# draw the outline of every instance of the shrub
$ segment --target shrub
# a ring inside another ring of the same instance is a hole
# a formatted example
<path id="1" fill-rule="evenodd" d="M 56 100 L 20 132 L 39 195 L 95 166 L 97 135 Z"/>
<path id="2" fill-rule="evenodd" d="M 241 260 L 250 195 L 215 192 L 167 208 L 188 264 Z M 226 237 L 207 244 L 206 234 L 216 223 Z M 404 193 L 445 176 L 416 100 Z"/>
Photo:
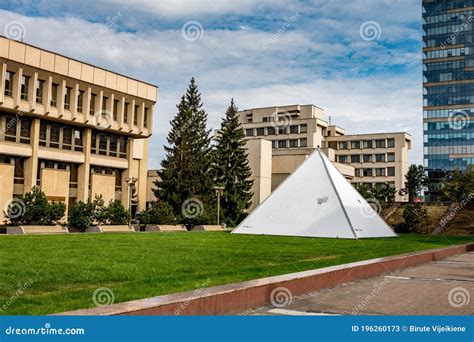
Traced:
<path id="1" fill-rule="evenodd" d="M 155 201 L 147 210 L 137 213 L 137 217 L 138 221 L 142 224 L 175 224 L 175 217 L 172 210 L 172 207 L 168 204 L 162 201 Z"/>
<path id="2" fill-rule="evenodd" d="M 72 227 L 77 228 L 80 232 L 84 232 L 88 226 L 89 227 L 92 224 L 94 215 L 93 207 L 91 201 L 86 202 L 80 201 L 75 203 L 70 207 L 69 212 L 68 225 Z"/>
<path id="3" fill-rule="evenodd" d="M 45 193 L 41 191 L 39 187 L 33 187 L 29 192 L 18 198 L 13 201 L 6 210 L 7 224 L 16 225 L 49 225 L 58 224 L 60 220 L 64 217 L 66 206 L 63 202 L 48 202 Z"/>
<path id="4" fill-rule="evenodd" d="M 128 224 L 130 218 L 130 214 L 129 212 L 123 205 L 120 200 L 112 200 L 108 205 L 105 211 L 107 218 L 106 223 L 114 225 L 121 225 Z"/>
<path id="5" fill-rule="evenodd" d="M 412 204 L 407 204 L 404 210 L 403 214 L 404 222 L 403 226 L 398 229 L 403 231 L 400 232 L 416 232 L 419 228 L 419 224 L 427 217 L 427 213 L 425 207 L 424 209 L 421 203 L 416 203 Z"/>

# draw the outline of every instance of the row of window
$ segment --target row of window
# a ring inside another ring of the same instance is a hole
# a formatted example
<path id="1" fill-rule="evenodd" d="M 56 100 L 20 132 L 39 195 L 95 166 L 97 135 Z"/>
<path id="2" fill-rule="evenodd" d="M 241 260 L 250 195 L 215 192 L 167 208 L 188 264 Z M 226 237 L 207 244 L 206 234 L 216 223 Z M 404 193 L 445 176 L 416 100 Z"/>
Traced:
<path id="1" fill-rule="evenodd" d="M 274 135 L 279 134 L 277 135 L 288 134 L 294 134 L 307 133 L 307 124 L 302 124 L 300 125 L 294 125 L 278 127 L 277 128 L 273 127 L 267 127 L 249 128 L 245 130 L 246 136 L 250 137 L 253 136 L 257 136 Z"/>
<path id="2" fill-rule="evenodd" d="M 307 139 L 305 138 L 301 138 L 299 139 L 276 140 L 272 140 L 272 148 L 275 149 L 290 148 L 307 147 Z"/>
<path id="3" fill-rule="evenodd" d="M 423 19 L 424 23 L 429 24 L 433 24 L 451 22 L 455 22 L 460 23 L 464 20 L 466 20 L 470 17 L 474 15 L 474 11 L 466 11 L 463 13 L 449 13 L 440 15 L 424 16 L 423 15 Z"/>
<path id="4" fill-rule="evenodd" d="M 390 177 L 395 176 L 395 167 L 388 167 L 386 168 L 356 168 L 355 171 L 355 177 Z"/>
<path id="5" fill-rule="evenodd" d="M 14 115 L 4 113 L 0 113 L 0 140 L 13 142 L 25 144 L 30 144 L 30 131 L 31 121 L 29 118 L 18 115 L 14 116 Z"/>
<path id="6" fill-rule="evenodd" d="M 130 104 L 131 103 L 125 103 L 123 123 L 128 123 L 128 116 L 132 110 L 132 120 L 134 125 L 138 125 L 138 113 L 140 106 L 136 105 L 132 109 Z M 25 75 L 23 75 L 21 79 L 21 85 L 20 96 L 22 100 L 29 101 L 29 90 L 31 78 Z M 4 94 L 11 97 L 13 92 L 13 72 L 7 71 L 6 74 L 4 88 Z M 35 86 L 36 98 L 36 102 L 40 104 L 44 104 L 44 100 L 43 96 L 45 81 L 38 79 Z M 51 100 L 50 105 L 57 108 L 58 102 L 59 84 L 52 83 L 51 94 Z M 77 112 L 84 113 L 85 92 L 84 90 L 78 90 L 77 97 Z M 64 94 L 64 108 L 69 110 L 71 106 L 72 91 L 73 91 L 71 87 L 66 87 Z M 96 109 L 97 94 L 92 93 L 88 111 L 90 115 L 95 115 Z M 118 121 L 118 110 L 119 100 L 114 100 L 112 107 L 113 120 Z M 149 119 L 149 108 L 145 107 L 144 120 L 144 127 L 148 127 Z M 105 113 L 109 98 L 104 96 L 102 104 L 102 112 Z"/>
<path id="7" fill-rule="evenodd" d="M 361 141 L 339 141 L 337 144 L 337 150 L 343 150 L 348 149 L 352 149 L 383 148 L 391 148 L 395 147 L 395 138 L 388 138 L 386 139 L 365 140 Z M 329 144 L 331 148 L 335 148 L 334 142 L 332 142 Z"/>
<path id="8" fill-rule="evenodd" d="M 474 133 L 474 117 L 471 122 L 468 116 L 459 117 L 460 121 L 458 123 L 454 120 L 442 122 L 432 122 L 424 123 L 424 131 L 435 131 L 450 130 L 459 131 L 462 127 L 463 131 L 465 130 L 472 129 Z M 456 134 L 461 132 L 449 132 L 451 134 Z"/>
<path id="9" fill-rule="evenodd" d="M 424 55 L 427 59 L 436 58 L 444 58 L 456 56 L 463 56 L 471 53 L 471 48 L 467 47 L 463 48 L 456 48 L 436 50 L 425 52 L 424 51 Z"/>
<path id="10" fill-rule="evenodd" d="M 394 162 L 395 160 L 395 153 L 382 153 L 378 154 L 367 154 L 343 155 L 339 155 L 338 158 L 338 162 L 341 163 L 362 163 L 385 162 Z"/>
<path id="11" fill-rule="evenodd" d="M 91 153 L 96 154 L 107 156 L 123 158 L 127 158 L 127 151 L 128 139 L 124 137 L 112 134 L 102 132 L 98 132 L 94 130 L 92 133 L 91 146 Z"/>
<path id="12" fill-rule="evenodd" d="M 83 133 L 82 129 L 66 125 L 56 124 L 58 123 L 47 122 L 42 120 L 40 124 L 40 128 L 39 145 L 50 148 L 55 148 L 59 149 L 76 151 L 83 152 Z"/>
<path id="13" fill-rule="evenodd" d="M 424 31 L 428 36 L 435 35 L 451 33 L 456 32 L 459 34 L 462 32 L 468 31 L 472 31 L 473 27 L 472 23 L 468 22 L 469 21 L 465 21 L 457 25 L 448 24 L 442 25 L 432 25 L 436 27 L 424 27 Z"/>

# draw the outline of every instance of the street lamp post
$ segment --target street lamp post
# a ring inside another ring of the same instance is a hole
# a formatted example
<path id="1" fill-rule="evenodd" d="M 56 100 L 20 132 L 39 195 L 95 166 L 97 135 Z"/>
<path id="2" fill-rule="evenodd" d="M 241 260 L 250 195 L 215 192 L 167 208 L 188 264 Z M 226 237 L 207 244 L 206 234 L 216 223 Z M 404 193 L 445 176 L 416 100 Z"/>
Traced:
<path id="1" fill-rule="evenodd" d="M 217 197 L 217 225 L 221 224 L 220 223 L 220 198 L 225 188 L 222 186 L 216 186 L 212 188 L 215 190 Z"/>
<path id="2" fill-rule="evenodd" d="M 128 207 L 130 216 L 129 217 L 129 228 L 132 229 L 132 190 L 135 186 L 136 181 L 137 183 L 137 178 L 133 177 L 129 178 L 128 176 L 126 179 L 127 187 L 129 188 L 127 189 L 128 193 Z"/>

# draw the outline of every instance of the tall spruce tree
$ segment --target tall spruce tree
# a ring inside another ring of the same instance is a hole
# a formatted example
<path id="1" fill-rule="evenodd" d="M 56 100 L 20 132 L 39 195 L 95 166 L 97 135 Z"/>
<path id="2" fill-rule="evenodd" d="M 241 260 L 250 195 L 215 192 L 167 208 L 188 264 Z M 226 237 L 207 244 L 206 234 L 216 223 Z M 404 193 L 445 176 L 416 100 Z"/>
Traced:
<path id="1" fill-rule="evenodd" d="M 212 198 L 212 178 L 210 167 L 212 162 L 210 130 L 206 130 L 207 115 L 202 108 L 201 97 L 193 77 L 185 94 L 177 106 L 178 111 L 171 123 L 171 129 L 167 138 L 168 145 L 165 147 L 166 157 L 161 163 L 161 169 L 158 173 L 160 178 L 155 184 L 154 192 L 158 198 L 171 206 L 174 214 L 181 223 L 200 223 L 200 217 L 205 213 L 200 213 L 189 220 L 183 212 L 183 204 L 192 199 L 202 201 L 202 208 L 209 208 L 209 203 Z"/>
<path id="2" fill-rule="evenodd" d="M 214 154 L 214 172 L 217 183 L 225 188 L 221 199 L 222 217 L 223 221 L 228 225 L 233 226 L 237 225 L 245 216 L 245 210 L 251 206 L 253 180 L 251 178 L 251 171 L 248 160 L 248 154 L 245 147 L 245 136 L 244 131 L 238 119 L 237 109 L 232 98 L 230 105 L 227 110 L 221 124 L 220 132 L 216 138 L 216 144 Z"/>

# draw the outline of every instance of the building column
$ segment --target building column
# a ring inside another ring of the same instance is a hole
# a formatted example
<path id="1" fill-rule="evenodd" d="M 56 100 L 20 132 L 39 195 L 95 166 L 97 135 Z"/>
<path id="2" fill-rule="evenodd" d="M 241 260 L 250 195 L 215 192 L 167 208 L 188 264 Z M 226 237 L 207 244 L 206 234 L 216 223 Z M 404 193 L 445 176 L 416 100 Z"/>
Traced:
<path id="1" fill-rule="evenodd" d="M 0 104 L 3 104 L 4 100 L 4 96 L 5 88 L 4 90 L 6 74 L 7 69 L 7 65 L 5 62 L 1 62 L 3 63 L 0 63 Z"/>
<path id="2" fill-rule="evenodd" d="M 31 157 L 27 158 L 25 162 L 24 179 L 24 193 L 28 192 L 35 186 L 37 181 L 38 163 L 39 138 L 40 132 L 40 118 L 34 118 L 31 123 L 30 136 L 30 142 L 32 149 L 32 153 Z"/>
<path id="3" fill-rule="evenodd" d="M 138 199 L 138 210 L 141 211 L 146 209 L 147 182 L 148 164 L 147 166 L 148 156 L 148 139 L 143 139 L 143 158 L 140 160 L 138 160 L 139 164 L 139 172 L 137 185 Z"/>
<path id="4" fill-rule="evenodd" d="M 84 129 L 83 144 L 84 157 L 85 157 L 84 163 L 78 167 L 78 180 L 77 197 L 77 201 L 87 201 L 89 197 L 89 189 L 90 167 L 91 145 L 92 131 L 91 127 Z"/>
<path id="5" fill-rule="evenodd" d="M 128 209 L 129 201 L 129 193 L 128 184 L 125 178 L 138 177 L 138 175 L 134 174 L 133 169 L 134 165 L 133 154 L 133 148 L 134 140 L 135 139 L 131 138 L 128 141 L 127 152 L 128 168 L 122 172 L 122 193 L 121 200 L 123 205 Z"/>
<path id="6" fill-rule="evenodd" d="M 19 109 L 18 108 L 20 104 L 21 85 L 21 81 L 23 74 L 23 69 L 21 66 L 15 74 L 14 73 L 12 84 L 12 95 L 14 102 L 15 109 Z"/>

